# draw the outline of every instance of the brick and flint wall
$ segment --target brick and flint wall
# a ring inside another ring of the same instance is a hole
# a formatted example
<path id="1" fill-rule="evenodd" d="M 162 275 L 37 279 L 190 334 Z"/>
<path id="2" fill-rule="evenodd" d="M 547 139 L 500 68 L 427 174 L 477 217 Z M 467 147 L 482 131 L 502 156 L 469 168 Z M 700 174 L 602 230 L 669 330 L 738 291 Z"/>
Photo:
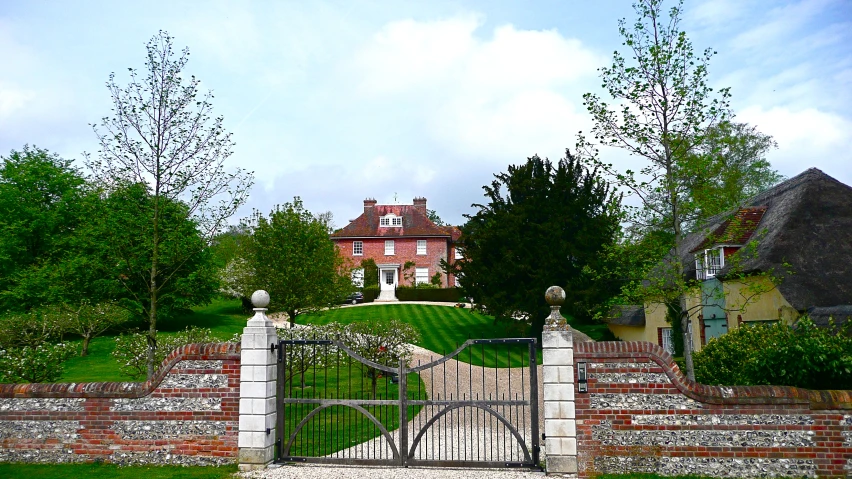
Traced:
<path id="1" fill-rule="evenodd" d="M 658 346 L 647 342 L 574 343 L 575 373 L 577 363 L 585 362 L 588 369 L 588 393 L 579 393 L 575 386 L 575 395 L 578 473 L 581 478 L 601 473 L 652 472 L 662 475 L 698 474 L 715 477 L 852 477 L 852 391 L 813 391 L 779 386 L 723 387 L 696 384 L 683 375 L 668 353 Z"/>
<path id="2" fill-rule="evenodd" d="M 240 345 L 233 343 L 190 344 L 175 350 L 166 358 L 157 375 L 150 382 L 61 383 L 51 384 L 0 384 L 0 462 L 43 462 L 47 463 L 103 461 L 125 465 L 150 464 L 217 465 L 236 462 L 239 412 L 240 374 Z"/>

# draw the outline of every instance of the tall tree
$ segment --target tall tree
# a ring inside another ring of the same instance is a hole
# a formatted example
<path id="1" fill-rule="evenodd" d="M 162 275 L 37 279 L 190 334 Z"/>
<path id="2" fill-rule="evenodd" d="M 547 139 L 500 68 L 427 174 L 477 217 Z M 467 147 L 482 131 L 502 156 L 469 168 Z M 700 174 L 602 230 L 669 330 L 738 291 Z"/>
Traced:
<path id="1" fill-rule="evenodd" d="M 51 300 L 51 288 L 49 278 L 54 264 L 69 250 L 68 240 L 84 218 L 84 202 L 87 194 L 85 180 L 81 172 L 74 168 L 70 160 L 65 160 L 45 150 L 34 147 L 25 146 L 21 151 L 12 151 L 0 164 L 0 218 L 0 311 L 30 309 Z"/>
<path id="2" fill-rule="evenodd" d="M 200 81 L 193 76 L 186 80 L 182 76 L 190 53 L 186 48 L 176 55 L 169 34 L 162 30 L 147 43 L 144 80 L 139 78 L 137 70 L 129 68 L 130 82 L 124 87 L 118 86 L 112 73 L 107 83 L 113 104 L 112 115 L 102 119 L 100 127 L 92 125 L 101 145 L 98 157 L 87 162 L 97 178 L 108 189 L 118 189 L 133 185 L 145 185 L 150 195 L 150 203 L 146 202 L 144 212 L 148 217 L 149 225 L 145 256 L 151 261 L 133 272 L 134 283 L 123 283 L 130 294 L 137 297 L 147 296 L 145 311 L 148 327 L 148 377 L 154 374 L 157 325 L 161 293 L 173 279 L 173 268 L 163 272 L 162 252 L 167 246 L 164 233 L 169 227 L 165 222 L 164 210 L 182 202 L 187 206 L 181 210 L 179 222 L 192 219 L 204 239 L 209 240 L 246 199 L 252 182 L 252 175 L 241 170 L 226 171 L 224 161 L 230 156 L 233 143 L 230 133 L 225 130 L 222 117 L 212 118 L 212 92 L 199 92 Z M 179 264 L 190 261 L 198 251 L 186 250 L 188 257 L 171 259 Z"/>
<path id="3" fill-rule="evenodd" d="M 346 264 L 328 235 L 327 223 L 305 209 L 300 198 L 296 197 L 293 202 L 278 206 L 270 213 L 268 218 L 257 212 L 244 223 L 249 235 L 242 244 L 241 259 L 245 262 L 242 277 L 237 279 L 236 289 L 247 297 L 252 290 L 263 289 L 268 291 L 271 297 L 270 310 L 287 312 L 292 326 L 297 315 L 337 304 L 339 300 L 354 289 L 350 274 L 351 265 Z"/>
<path id="4" fill-rule="evenodd" d="M 521 165 L 509 165 L 507 172 L 496 174 L 491 185 L 483 186 L 488 203 L 472 205 L 479 209 L 462 227 L 461 245 L 463 259 L 448 267 L 458 278 L 465 291 L 497 318 L 522 318 L 532 323 L 532 334 L 540 336 L 547 308 L 542 299 L 543 290 L 555 284 L 562 285 L 569 296 L 570 313 L 575 316 L 585 316 L 588 305 L 611 293 L 586 280 L 584 269 L 595 262 L 602 247 L 612 242 L 618 226 L 617 212 L 620 199 L 605 181 L 599 178 L 596 171 L 586 169 L 567 151 L 566 156 L 555 165 L 534 155 Z"/>
<path id="5" fill-rule="evenodd" d="M 696 182 L 703 180 L 711 157 L 695 154 L 705 142 L 710 131 L 730 118 L 729 89 L 724 88 L 715 93 L 708 83 L 708 65 L 715 52 L 709 48 L 696 55 L 691 42 L 680 28 L 682 0 L 664 14 L 663 0 L 640 0 L 632 6 L 639 18 L 631 25 L 625 19 L 619 20 L 619 32 L 632 60 L 630 64 L 619 51 L 614 52 L 612 66 L 600 69 L 603 86 L 615 102 L 611 105 L 592 92 L 584 95 L 585 104 L 593 119 L 592 133 L 599 144 L 623 149 L 646 162 L 638 172 L 630 170 L 620 172 L 597 160 L 597 150 L 581 137 L 579 142 L 594 164 L 599 165 L 623 187 L 640 199 L 644 209 L 640 215 L 662 218 L 669 222 L 665 226 L 673 235 L 673 261 L 666 262 L 666 272 L 657 271 L 666 277 L 666 282 L 681 285 L 668 290 L 671 296 L 661 302 L 679 301 L 681 305 L 684 342 L 689 345 L 683 269 L 680 246 L 683 237 L 689 193 Z M 684 355 L 688 377 L 694 379 L 691 349 L 685 346 Z"/>

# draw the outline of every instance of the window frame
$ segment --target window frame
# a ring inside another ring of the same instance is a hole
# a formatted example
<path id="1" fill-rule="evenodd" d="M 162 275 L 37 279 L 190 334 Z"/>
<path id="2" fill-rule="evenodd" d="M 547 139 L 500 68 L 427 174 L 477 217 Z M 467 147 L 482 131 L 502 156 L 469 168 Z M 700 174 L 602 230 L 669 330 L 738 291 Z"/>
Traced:
<path id="1" fill-rule="evenodd" d="M 363 250 L 364 242 L 362 241 L 353 241 L 352 250 L 352 255 L 355 256 L 363 256 Z"/>
<path id="2" fill-rule="evenodd" d="M 415 267 L 415 279 L 414 277 L 415 284 L 428 284 L 430 279 L 429 274 L 429 267 Z M 422 274 L 422 279 L 420 278 Z"/>
<path id="3" fill-rule="evenodd" d="M 713 248 L 704 249 L 702 252 L 695 254 L 696 276 L 697 280 L 706 280 L 714 278 L 725 266 L 725 256 L 724 251 L 725 245 L 721 245 Z M 710 263 L 713 258 L 719 258 L 718 263 Z"/>
<path id="4" fill-rule="evenodd" d="M 380 217 L 380 227 L 402 227 L 402 216 L 398 216 L 393 213 L 389 213 Z"/>
<path id="5" fill-rule="evenodd" d="M 427 240 L 417 240 L 416 247 L 417 247 L 416 252 L 417 255 L 427 255 Z"/>
<path id="6" fill-rule="evenodd" d="M 384 253 L 386 256 L 395 255 L 395 241 L 393 240 L 385 240 L 385 246 Z"/>

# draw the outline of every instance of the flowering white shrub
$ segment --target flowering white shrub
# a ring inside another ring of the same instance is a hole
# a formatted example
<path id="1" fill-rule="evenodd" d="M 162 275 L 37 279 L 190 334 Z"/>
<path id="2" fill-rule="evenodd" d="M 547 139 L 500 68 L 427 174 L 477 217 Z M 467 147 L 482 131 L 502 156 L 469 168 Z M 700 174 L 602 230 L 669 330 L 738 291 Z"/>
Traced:
<path id="1" fill-rule="evenodd" d="M 43 343 L 36 346 L 27 346 L 16 348 L 0 349 L 0 382 L 11 383 L 40 382 L 56 382 L 61 378 L 63 371 L 63 362 L 75 354 L 75 349 L 69 345 L 64 343 L 53 344 L 49 343 Z"/>
<path id="2" fill-rule="evenodd" d="M 146 333 L 132 333 L 116 337 L 116 346 L 111 355 L 119 362 L 121 373 L 135 379 L 140 379 L 145 377 L 147 373 L 147 356 L 148 346 Z M 158 368 L 166 356 L 176 349 L 187 344 L 217 342 L 210 329 L 191 326 L 175 335 L 157 334 L 157 347 L 155 355 L 155 364 Z"/>

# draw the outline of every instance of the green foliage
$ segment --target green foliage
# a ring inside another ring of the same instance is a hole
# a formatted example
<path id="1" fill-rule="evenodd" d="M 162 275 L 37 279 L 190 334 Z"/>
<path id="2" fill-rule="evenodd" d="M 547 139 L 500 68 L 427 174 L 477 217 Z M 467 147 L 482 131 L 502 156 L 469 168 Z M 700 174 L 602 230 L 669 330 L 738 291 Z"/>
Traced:
<path id="1" fill-rule="evenodd" d="M 111 356 L 119 362 L 121 373 L 134 379 L 139 379 L 147 376 L 148 348 L 148 336 L 144 333 L 134 333 L 130 334 L 123 334 L 115 338 L 115 348 Z M 174 335 L 161 335 L 157 345 L 155 359 L 157 368 L 161 365 L 166 356 L 176 349 L 187 344 L 217 342 L 210 329 L 191 326 Z"/>
<path id="2" fill-rule="evenodd" d="M 702 351 L 695 353 L 696 379 L 703 384 L 731 385 L 783 385 L 814 389 L 852 389 L 852 337 L 845 331 L 834 332 L 816 326 L 808 317 L 802 317 L 793 328 L 785 324 L 742 326 L 718 338 L 711 339 Z"/>
<path id="3" fill-rule="evenodd" d="M 440 217 L 435 210 L 427 209 L 427 216 L 429 220 L 433 222 L 436 226 L 447 226 L 447 225 Z"/>
<path id="4" fill-rule="evenodd" d="M 81 172 L 72 166 L 72 162 L 37 147 L 24 146 L 22 151 L 12 150 L 8 157 L 3 157 L 0 166 L 0 234 L 0 311 L 16 310 L 20 311 L 51 302 L 56 284 L 52 279 L 54 268 L 73 248 L 68 240 L 84 219 L 84 202 L 87 194 L 85 180 Z"/>
<path id="5" fill-rule="evenodd" d="M 404 322 L 394 319 L 384 321 L 376 321 L 354 322 L 346 325 L 342 332 L 342 339 L 343 343 L 361 357 L 378 364 L 395 368 L 403 361 L 407 366 L 412 356 L 411 345 L 420 341 L 420 334 L 415 328 Z M 381 375 L 386 374 L 359 361 L 354 363 L 371 382 L 371 391 L 372 399 L 376 398 L 378 379 Z"/>
<path id="6" fill-rule="evenodd" d="M 63 363 L 74 354 L 74 347 L 60 341 L 67 328 L 65 316 L 59 307 L 42 307 L 25 313 L 8 313 L 0 318 L 0 382 L 50 382 L 58 380 L 63 372 Z"/>
<path id="7" fill-rule="evenodd" d="M 430 279 L 430 284 L 436 287 L 441 287 L 442 283 L 442 279 L 441 274 L 440 272 L 436 272 Z"/>
<path id="8" fill-rule="evenodd" d="M 361 260 L 360 266 L 364 271 L 364 288 L 374 287 L 378 288 L 379 280 L 379 272 L 378 267 L 374 259 L 370 258 Z"/>
<path id="9" fill-rule="evenodd" d="M 673 357 L 682 357 L 684 353 L 684 338 L 682 324 L 682 310 L 679 303 L 673 301 L 666 304 L 666 322 L 672 326 L 672 343 L 674 351 Z"/>
<path id="10" fill-rule="evenodd" d="M 401 301 L 422 301 L 445 302 L 458 302 L 462 300 L 463 292 L 460 288 L 438 288 L 431 285 L 424 285 L 422 284 L 417 287 L 407 287 L 401 286 L 396 289 L 396 297 Z"/>
<path id="11" fill-rule="evenodd" d="M 0 349 L 0 383 L 51 382 L 59 381 L 63 373 L 63 363 L 75 354 L 75 349 L 66 343 L 43 343 L 36 346 L 26 346 L 18 348 Z"/>
<path id="12" fill-rule="evenodd" d="M 67 331 L 80 335 L 83 339 L 80 355 L 84 356 L 88 355 L 88 349 L 91 340 L 109 329 L 118 327 L 130 321 L 132 317 L 128 311 L 113 303 L 101 303 L 92 305 L 84 301 L 78 306 L 69 307 L 68 305 L 63 305 L 62 310 Z"/>
<path id="13" fill-rule="evenodd" d="M 554 164 L 535 155 L 522 165 L 510 165 L 505 173 L 496 174 L 492 185 L 483 187 L 488 204 L 475 206 L 478 210 L 462 228 L 460 244 L 465 256 L 451 265 L 445 265 L 446 269 L 457 277 L 463 289 L 497 318 L 513 322 L 518 316 L 533 324 L 532 334 L 539 335 L 548 310 L 542 294 L 551 285 L 561 285 L 567 293 L 566 314 L 578 317 L 588 317 L 588 309 L 614 293 L 608 285 L 592 281 L 583 271 L 598 261 L 601 249 L 612 243 L 618 227 L 618 208 L 620 199 L 605 181 L 599 178 L 596 171 L 585 168 L 567 151 L 566 158 Z"/>
<path id="14" fill-rule="evenodd" d="M 380 289 L 378 285 L 369 285 L 371 286 L 366 286 L 362 289 L 363 299 L 364 302 L 367 303 L 373 302 L 378 297 L 380 293 Z"/>
<path id="15" fill-rule="evenodd" d="M 159 319 L 168 320 L 196 305 L 209 303 L 218 290 L 219 282 L 215 265 L 197 224 L 191 217 L 185 203 L 156 197 L 146 184 L 134 184 L 112 190 L 99 205 L 98 212 L 84 228 L 88 237 L 100 239 L 91 245 L 90 257 L 94 257 L 99 265 L 98 270 L 104 277 L 117 279 L 121 286 L 115 293 L 125 308 L 150 325 L 152 313 Z M 156 225 L 150 221 L 154 213 L 159 218 Z M 152 240 L 158 245 L 152 248 Z"/>
<path id="16" fill-rule="evenodd" d="M 299 378 L 301 388 L 305 388 L 305 372 L 314 367 L 323 368 L 333 367 L 332 361 L 339 356 L 336 348 L 323 346 L 294 344 L 286 346 L 286 359 L 284 365 L 284 376 L 277 379 L 287 384 Z M 277 329 L 277 335 L 280 340 L 341 340 L 345 330 L 340 324 L 333 322 L 308 328 L 298 327 Z"/>
<path id="17" fill-rule="evenodd" d="M 325 223 L 319 220 L 303 207 L 302 201 L 297 196 L 293 202 L 278 206 L 271 212 L 268 218 L 257 212 L 243 224 L 250 234 L 246 239 L 240 254 L 247 266 L 247 275 L 240 279 L 235 288 L 248 298 L 254 290 L 263 289 L 270 294 L 271 301 L 269 307 L 271 311 L 285 311 L 293 324 L 296 315 L 328 307 L 335 306 L 338 300 L 354 289 L 351 280 L 349 265 L 345 264 L 336 247 L 329 238 Z"/>

